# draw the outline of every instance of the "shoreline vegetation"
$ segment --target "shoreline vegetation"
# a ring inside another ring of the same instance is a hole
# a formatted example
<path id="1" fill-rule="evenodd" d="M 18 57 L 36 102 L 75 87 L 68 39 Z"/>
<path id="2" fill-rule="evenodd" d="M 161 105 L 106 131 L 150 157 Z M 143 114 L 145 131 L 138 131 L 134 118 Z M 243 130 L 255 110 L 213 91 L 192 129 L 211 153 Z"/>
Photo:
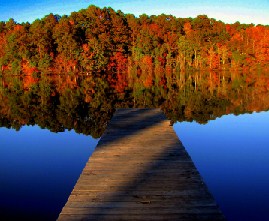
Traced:
<path id="1" fill-rule="evenodd" d="M 30 75 L 34 73 L 82 73 L 86 74 L 93 73 L 100 73 L 108 79 L 113 78 L 119 80 L 125 78 L 121 73 L 135 74 L 139 76 L 143 73 L 150 75 L 160 71 L 173 72 L 181 72 L 193 70 L 234 70 L 246 71 L 265 68 L 269 63 L 269 26 L 248 24 L 241 24 L 237 22 L 233 24 L 226 24 L 201 14 L 195 18 L 180 18 L 170 15 L 149 16 L 145 14 L 136 17 L 131 14 L 125 14 L 120 11 L 115 11 L 111 8 L 101 8 L 91 5 L 87 9 L 83 9 L 68 16 L 62 16 L 50 14 L 31 23 L 17 23 L 12 19 L 5 22 L 0 22 L 0 74 L 23 74 Z M 116 73 L 115 76 L 107 76 L 108 73 Z"/>
<path id="2" fill-rule="evenodd" d="M 18 130 L 25 125 L 37 125 L 55 132 L 73 129 L 77 132 L 99 138 L 116 108 L 135 107 L 161 107 L 172 122 L 195 121 L 204 124 L 223 115 L 249 113 L 256 111 L 265 111 L 269 109 L 269 26 L 236 23 L 229 25 L 203 15 L 194 18 L 177 18 L 170 15 L 148 16 L 144 14 L 138 17 L 108 8 L 99 8 L 94 5 L 67 16 L 49 15 L 30 23 L 17 24 L 12 18 L 6 22 L 0 22 L 0 98 L 0 126 Z"/>

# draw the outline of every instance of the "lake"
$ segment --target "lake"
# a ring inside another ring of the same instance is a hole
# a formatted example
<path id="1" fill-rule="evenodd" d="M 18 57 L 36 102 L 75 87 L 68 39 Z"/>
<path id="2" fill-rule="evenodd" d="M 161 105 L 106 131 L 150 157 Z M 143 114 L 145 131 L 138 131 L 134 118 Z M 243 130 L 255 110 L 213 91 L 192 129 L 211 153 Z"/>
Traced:
<path id="1" fill-rule="evenodd" d="M 125 92 L 117 91 L 101 78 L 94 80 L 90 77 L 74 76 L 43 76 L 25 81 L 26 78 L 3 77 L 0 89 L 0 127 L 0 215 L 7 220 L 53 220 L 57 218 L 80 174 L 96 145 L 115 109 L 122 107 L 161 107 L 169 119 L 174 122 L 174 129 L 185 147 L 210 190 L 228 220 L 267 220 L 269 207 L 269 178 L 268 174 L 269 164 L 269 143 L 268 139 L 269 119 L 269 91 L 268 76 L 261 81 L 254 75 L 254 80 L 244 84 L 245 74 L 239 74 L 236 79 L 227 78 L 216 84 L 212 84 L 207 80 L 178 82 L 165 87 L 133 85 L 125 89 Z"/>
<path id="2" fill-rule="evenodd" d="M 224 116 L 205 125 L 201 125 L 196 123 L 177 123 L 174 127 L 177 134 L 190 155 L 208 187 L 227 219 L 233 221 L 269 220 L 269 212 L 269 178 L 268 174 L 269 168 L 269 141 L 268 137 L 269 123 L 269 112 L 267 112 L 239 115 L 240 116 L 228 115 Z"/>
<path id="3" fill-rule="evenodd" d="M 19 132 L 4 128 L 0 128 L 0 175 L 1 179 L 0 186 L 0 210 L 1 217 L 5 220 L 56 220 L 59 214 L 88 159 L 95 147 L 98 140 L 88 136 L 76 134 L 73 130 L 60 133 L 54 133 L 36 126 L 25 126 Z"/>

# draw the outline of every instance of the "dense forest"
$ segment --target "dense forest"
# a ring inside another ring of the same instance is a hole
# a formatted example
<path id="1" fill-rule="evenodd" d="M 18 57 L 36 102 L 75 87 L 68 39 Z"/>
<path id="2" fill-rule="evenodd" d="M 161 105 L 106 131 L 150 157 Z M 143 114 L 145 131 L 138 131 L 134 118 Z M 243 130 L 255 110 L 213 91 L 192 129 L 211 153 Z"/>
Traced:
<path id="1" fill-rule="evenodd" d="M 0 126 L 19 129 L 24 125 L 36 125 L 57 132 L 67 129 L 74 129 L 79 133 L 89 134 L 98 138 L 103 132 L 115 109 L 126 107 L 161 107 L 172 122 L 181 121 L 196 121 L 202 124 L 228 113 L 238 114 L 269 109 L 269 76 L 268 72 L 269 56 L 269 26 L 236 23 L 226 24 L 203 15 L 192 18 L 179 18 L 169 15 L 148 16 L 144 14 L 138 17 L 108 8 L 99 8 L 94 5 L 74 13 L 69 16 L 48 15 L 31 23 L 18 24 L 13 19 L 0 23 Z"/>
<path id="2" fill-rule="evenodd" d="M 81 73 L 88 74 L 93 72 L 104 75 L 108 80 L 123 81 L 128 76 L 121 76 L 125 73 L 129 75 L 139 75 L 146 73 L 145 81 L 150 84 L 151 78 L 156 78 L 155 72 L 169 71 L 202 70 L 221 70 L 225 69 L 246 70 L 260 68 L 269 63 L 269 26 L 236 23 L 232 24 L 226 24 L 201 14 L 195 18 L 177 18 L 171 15 L 148 16 L 144 14 L 137 17 L 131 14 L 125 14 L 120 11 L 115 11 L 111 8 L 101 8 L 91 5 L 87 9 L 83 9 L 78 12 L 74 12 L 69 16 L 62 16 L 50 14 L 31 23 L 17 23 L 12 19 L 5 22 L 0 22 L 0 73 L 19 74 L 46 73 L 50 72 L 59 73 Z"/>

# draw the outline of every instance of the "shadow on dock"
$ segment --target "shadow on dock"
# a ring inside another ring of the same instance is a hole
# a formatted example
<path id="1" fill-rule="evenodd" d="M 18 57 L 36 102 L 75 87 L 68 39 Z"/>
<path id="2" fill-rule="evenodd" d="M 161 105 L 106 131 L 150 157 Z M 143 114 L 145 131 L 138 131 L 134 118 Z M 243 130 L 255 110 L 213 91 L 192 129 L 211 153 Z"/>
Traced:
<path id="1" fill-rule="evenodd" d="M 160 109 L 118 109 L 114 115 L 105 133 L 101 138 L 92 156 L 91 156 L 58 219 L 59 220 L 205 220 L 216 221 L 225 219 L 201 178 L 191 159 L 179 140 L 169 122 L 162 113 Z"/>

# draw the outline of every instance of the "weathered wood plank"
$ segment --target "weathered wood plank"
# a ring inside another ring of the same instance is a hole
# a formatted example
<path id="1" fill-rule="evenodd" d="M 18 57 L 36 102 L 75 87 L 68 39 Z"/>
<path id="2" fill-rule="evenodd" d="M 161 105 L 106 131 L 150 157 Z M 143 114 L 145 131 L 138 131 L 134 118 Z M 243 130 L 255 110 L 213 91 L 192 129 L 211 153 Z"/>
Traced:
<path id="1" fill-rule="evenodd" d="M 226 220 L 208 190 L 187 152 L 185 150 L 166 118 L 160 109 L 118 109 L 114 115 L 105 132 L 101 138 L 93 154 L 90 158 L 80 176 L 65 206 L 59 216 L 58 220 L 187 220 Z"/>

